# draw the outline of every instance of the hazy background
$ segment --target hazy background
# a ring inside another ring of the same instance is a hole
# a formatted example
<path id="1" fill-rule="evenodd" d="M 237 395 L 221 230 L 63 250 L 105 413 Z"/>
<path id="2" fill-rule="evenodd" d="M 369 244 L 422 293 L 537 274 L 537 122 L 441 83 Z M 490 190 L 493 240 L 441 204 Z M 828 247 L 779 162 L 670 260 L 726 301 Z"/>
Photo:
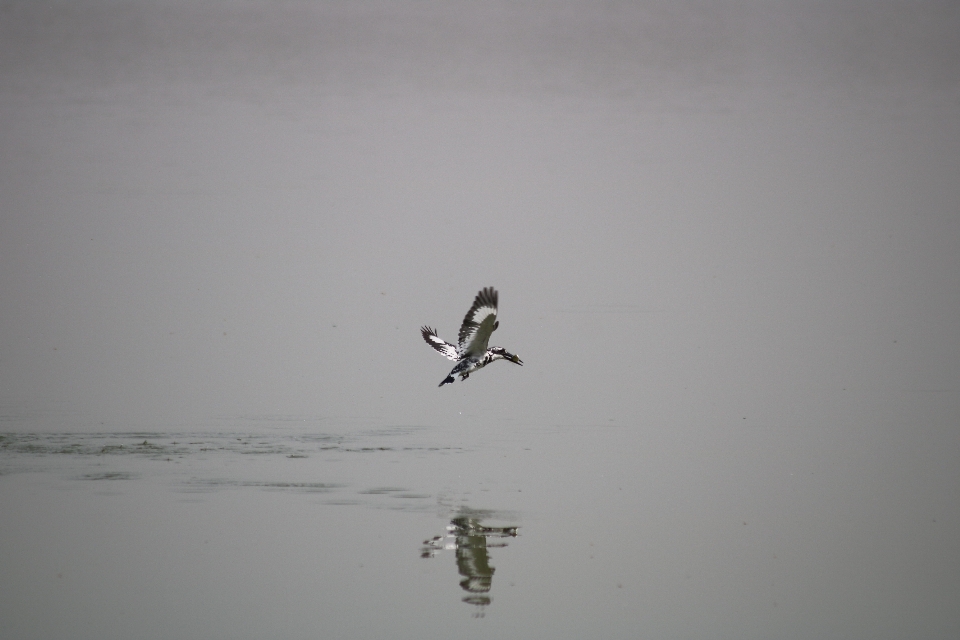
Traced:
<path id="1" fill-rule="evenodd" d="M 688 521 L 663 523 L 663 545 L 706 509 L 723 510 L 744 501 L 791 516 L 780 524 L 807 542 L 788 572 L 823 599 L 755 632 L 782 631 L 811 612 L 824 636 L 949 637 L 960 627 L 960 293 L 960 11 L 956 2 L 226 2 L 72 0 L 0 4 L 0 432 L 242 429 L 265 421 L 346 431 L 405 426 L 452 429 L 475 444 L 498 430 L 522 433 L 520 449 L 548 433 L 572 434 L 583 456 L 574 461 L 530 454 L 519 472 L 527 481 L 572 472 L 584 483 L 612 470 L 667 503 L 689 505 Z M 476 292 L 486 285 L 500 290 L 500 327 L 492 341 L 521 356 L 524 368 L 499 363 L 461 383 L 436 389 L 451 366 L 421 342 L 418 328 L 428 323 L 451 341 Z M 631 529 L 650 512 L 612 502 L 590 518 Z M 831 568 L 849 561 L 866 571 L 840 572 L 823 584 L 807 573 L 812 558 Z M 801 491 L 770 480 L 782 470 L 816 480 Z M 751 635 L 743 620 L 725 626 L 735 638 Z"/>
<path id="2" fill-rule="evenodd" d="M 831 405 L 842 392 L 871 395 L 878 415 L 897 410 L 899 393 L 956 392 L 960 366 L 960 16 L 953 3 L 539 3 L 499 3 L 13 2 L 2 13 L 0 221 L 0 393 L 7 416 L 27 415 L 34 427 L 140 426 L 190 423 L 225 414 L 304 414 L 432 424 L 450 418 L 450 406 L 487 418 L 535 421 L 748 419 L 781 424 L 795 420 L 798 405 Z M 503 306 L 497 340 L 528 363 L 436 392 L 447 364 L 422 345 L 417 327 L 430 323 L 451 340 L 477 289 L 498 286 Z"/>

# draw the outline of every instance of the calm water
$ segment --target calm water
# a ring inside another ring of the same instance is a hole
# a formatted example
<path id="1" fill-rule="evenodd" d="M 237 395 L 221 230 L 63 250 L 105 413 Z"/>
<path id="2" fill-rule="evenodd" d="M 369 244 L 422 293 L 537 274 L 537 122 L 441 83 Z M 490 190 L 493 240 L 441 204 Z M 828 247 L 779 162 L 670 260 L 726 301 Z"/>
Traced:
<path id="1" fill-rule="evenodd" d="M 11 1 L 0 11 L 0 638 L 251 638 L 960 638 L 960 60 L 960 15 L 951 3 L 775 3 L 749 0 L 513 3 L 105 0 Z M 495 363 L 462 383 L 436 388 L 451 366 L 420 340 L 423 324 L 452 341 L 474 295 L 485 285 L 499 289 L 497 344 L 522 357 L 524 367 Z"/>
<path id="2" fill-rule="evenodd" d="M 838 629 L 887 637 L 923 631 L 932 636 L 948 628 L 956 567 L 938 561 L 955 548 L 958 519 L 951 499 L 921 494 L 936 479 L 917 474 L 917 468 L 941 469 L 953 459 L 954 427 L 930 412 L 937 402 L 924 399 L 913 408 L 938 428 L 898 436 L 898 428 L 826 425 L 810 429 L 717 424 L 688 427 L 660 425 L 452 428 L 405 427 L 324 431 L 292 426 L 305 418 L 235 421 L 233 431 L 78 434 L 5 434 L 0 441 L 0 499 L 8 515 L 1 530 L 4 626 L 7 637 L 433 637 L 454 628 L 465 638 L 516 633 L 530 637 L 585 637 L 602 630 L 604 637 L 737 635 L 799 638 L 832 634 Z M 889 467 L 893 460 L 919 465 L 914 469 Z"/>

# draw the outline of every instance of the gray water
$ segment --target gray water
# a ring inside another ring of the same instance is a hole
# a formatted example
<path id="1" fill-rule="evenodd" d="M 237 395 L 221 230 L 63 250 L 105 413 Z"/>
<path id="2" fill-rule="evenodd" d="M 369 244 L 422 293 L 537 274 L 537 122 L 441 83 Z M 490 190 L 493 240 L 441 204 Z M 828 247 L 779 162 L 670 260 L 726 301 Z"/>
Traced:
<path id="1" fill-rule="evenodd" d="M 0 9 L 0 597 L 0 636 L 5 638 L 516 637 L 944 638 L 960 636 L 960 46 L 960 14 L 953 4 L 712 2 L 578 3 L 206 2 L 9 2 Z M 452 341 L 474 296 L 485 285 L 501 292 L 497 343 L 523 358 L 523 368 L 501 362 L 438 390 L 451 365 L 422 342 L 418 327 L 428 324 Z"/>

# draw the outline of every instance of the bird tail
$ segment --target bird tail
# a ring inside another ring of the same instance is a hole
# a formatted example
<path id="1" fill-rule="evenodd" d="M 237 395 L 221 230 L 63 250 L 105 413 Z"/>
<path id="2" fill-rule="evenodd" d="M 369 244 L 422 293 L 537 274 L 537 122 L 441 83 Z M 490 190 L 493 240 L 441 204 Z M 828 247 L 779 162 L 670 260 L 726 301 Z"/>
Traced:
<path id="1" fill-rule="evenodd" d="M 442 381 L 438 386 L 441 387 L 445 384 L 450 383 L 454 383 L 455 379 L 453 375 L 450 375 Z"/>

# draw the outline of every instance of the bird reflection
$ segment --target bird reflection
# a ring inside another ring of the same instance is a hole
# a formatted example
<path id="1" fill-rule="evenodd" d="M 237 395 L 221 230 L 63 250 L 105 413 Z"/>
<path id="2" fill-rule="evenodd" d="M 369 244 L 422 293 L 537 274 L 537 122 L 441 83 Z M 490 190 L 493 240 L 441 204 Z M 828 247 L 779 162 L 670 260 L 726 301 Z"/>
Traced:
<path id="1" fill-rule="evenodd" d="M 440 551 L 454 549 L 459 574 L 464 577 L 459 583 L 461 588 L 468 593 L 461 601 L 481 608 L 475 615 L 482 617 L 484 607 L 490 604 L 492 600 L 489 594 L 495 569 L 490 563 L 488 549 L 508 546 L 504 538 L 517 536 L 517 527 L 491 527 L 482 525 L 479 514 L 457 516 L 447 527 L 447 536 L 437 536 L 425 541 L 421 553 L 422 558 L 432 558 Z"/>

